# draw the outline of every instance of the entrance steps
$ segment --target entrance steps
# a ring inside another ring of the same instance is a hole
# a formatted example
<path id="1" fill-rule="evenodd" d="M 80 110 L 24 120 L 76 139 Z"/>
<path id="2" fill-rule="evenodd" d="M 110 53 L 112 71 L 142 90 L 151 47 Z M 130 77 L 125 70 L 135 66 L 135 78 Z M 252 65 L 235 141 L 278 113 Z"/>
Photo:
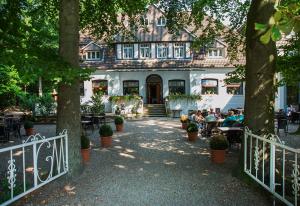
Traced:
<path id="1" fill-rule="evenodd" d="M 166 117 L 166 112 L 165 105 L 163 104 L 144 104 L 143 110 L 145 118 L 146 117 Z"/>

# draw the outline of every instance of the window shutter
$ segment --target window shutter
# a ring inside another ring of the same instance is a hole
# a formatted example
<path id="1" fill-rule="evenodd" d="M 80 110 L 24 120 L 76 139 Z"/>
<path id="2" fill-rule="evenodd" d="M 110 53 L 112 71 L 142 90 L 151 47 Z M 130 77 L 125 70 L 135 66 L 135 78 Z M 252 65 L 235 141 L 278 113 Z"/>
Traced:
<path id="1" fill-rule="evenodd" d="M 191 58 L 191 53 L 190 46 L 190 42 L 187 42 L 185 46 L 186 56 L 185 54 L 186 58 Z"/>
<path id="2" fill-rule="evenodd" d="M 169 43 L 168 48 L 168 58 L 173 58 L 173 44 L 171 43 Z"/>
<path id="3" fill-rule="evenodd" d="M 122 59 L 122 45 L 121 44 L 117 44 L 117 59 Z"/>
<path id="4" fill-rule="evenodd" d="M 138 44 L 134 44 L 134 59 L 138 59 L 139 57 L 139 49 Z"/>
<path id="5" fill-rule="evenodd" d="M 151 43 L 151 58 L 156 58 L 156 48 L 155 43 Z"/>

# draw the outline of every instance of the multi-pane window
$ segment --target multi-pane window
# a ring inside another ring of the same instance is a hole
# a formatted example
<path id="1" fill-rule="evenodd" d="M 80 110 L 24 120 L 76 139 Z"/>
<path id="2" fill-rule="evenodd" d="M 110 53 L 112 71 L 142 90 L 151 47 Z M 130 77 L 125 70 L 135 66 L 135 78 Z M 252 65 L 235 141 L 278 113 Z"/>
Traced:
<path id="1" fill-rule="evenodd" d="M 102 53 L 99 52 L 101 51 L 88 51 L 83 55 L 83 59 L 86 60 L 101 60 L 102 58 Z"/>
<path id="2" fill-rule="evenodd" d="M 139 81 L 137 80 L 126 80 L 128 81 L 123 81 L 123 95 L 139 95 Z"/>
<path id="3" fill-rule="evenodd" d="M 169 94 L 185 94 L 185 80 L 169 80 Z"/>
<path id="4" fill-rule="evenodd" d="M 165 26 L 166 24 L 166 18 L 164 17 L 159 17 L 158 19 L 157 26 Z"/>
<path id="5" fill-rule="evenodd" d="M 236 84 L 232 84 L 226 85 L 227 89 L 227 94 L 234 95 L 243 95 L 243 84 L 241 83 L 234 83 Z"/>
<path id="6" fill-rule="evenodd" d="M 184 44 L 182 43 L 175 43 L 174 46 L 174 57 L 177 58 L 184 58 Z"/>
<path id="7" fill-rule="evenodd" d="M 108 93 L 108 81 L 106 80 L 93 80 L 92 83 L 93 92 L 94 94 L 99 92 L 103 92 L 102 93 L 107 95 Z"/>
<path id="8" fill-rule="evenodd" d="M 147 26 L 149 23 L 149 21 L 146 15 L 145 15 L 141 17 L 140 21 L 141 25 Z"/>
<path id="9" fill-rule="evenodd" d="M 133 53 L 134 47 L 133 49 L 133 44 L 124 44 L 123 47 L 123 58 L 126 59 L 132 59 L 133 57 L 133 55 L 134 51 Z"/>
<path id="10" fill-rule="evenodd" d="M 208 57 L 213 58 L 219 58 L 224 57 L 224 49 L 222 48 L 216 48 L 214 49 L 209 49 L 208 52 Z"/>
<path id="11" fill-rule="evenodd" d="M 150 58 L 151 56 L 151 45 L 149 44 L 141 44 L 140 47 L 140 58 Z"/>
<path id="12" fill-rule="evenodd" d="M 203 95 L 214 94 L 218 94 L 218 80 L 216 79 L 202 79 L 201 81 L 201 85 L 202 87 L 201 92 Z"/>
<path id="13" fill-rule="evenodd" d="M 164 43 L 160 43 L 158 44 L 157 45 L 157 58 L 167 58 L 168 56 L 168 44 Z"/>

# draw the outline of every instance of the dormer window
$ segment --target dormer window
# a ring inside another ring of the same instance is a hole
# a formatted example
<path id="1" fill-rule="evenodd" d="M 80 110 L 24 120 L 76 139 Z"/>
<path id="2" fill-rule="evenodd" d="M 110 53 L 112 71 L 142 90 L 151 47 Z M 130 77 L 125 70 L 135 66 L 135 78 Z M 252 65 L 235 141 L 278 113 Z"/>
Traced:
<path id="1" fill-rule="evenodd" d="M 100 52 L 101 51 L 86 51 L 84 55 L 83 54 L 83 59 L 86 60 L 90 61 L 97 60 L 95 61 L 99 60 L 102 60 L 102 56 Z"/>
<path id="2" fill-rule="evenodd" d="M 224 56 L 224 48 L 212 48 L 208 50 L 208 57 L 211 58 L 223 58 Z"/>
<path id="3" fill-rule="evenodd" d="M 161 43 L 157 44 L 157 58 L 162 58 L 160 59 L 164 58 L 167 58 L 168 56 L 168 44 L 164 43 Z"/>
<path id="4" fill-rule="evenodd" d="M 133 51 L 134 47 L 133 49 L 133 44 L 124 44 L 123 47 L 123 59 L 133 59 Z"/>
<path id="5" fill-rule="evenodd" d="M 159 17 L 158 19 L 157 26 L 165 26 L 166 24 L 166 18 L 164 17 Z"/>
<path id="6" fill-rule="evenodd" d="M 148 43 L 144 44 L 141 44 L 140 47 L 140 58 L 144 59 L 147 58 L 151 58 L 151 48 L 150 50 L 151 45 Z"/>
<path id="7" fill-rule="evenodd" d="M 146 15 L 145 15 L 141 17 L 140 21 L 141 25 L 146 26 L 149 24 L 149 21 Z"/>
<path id="8" fill-rule="evenodd" d="M 174 46 L 174 58 L 184 58 L 184 44 L 182 43 L 175 43 Z"/>

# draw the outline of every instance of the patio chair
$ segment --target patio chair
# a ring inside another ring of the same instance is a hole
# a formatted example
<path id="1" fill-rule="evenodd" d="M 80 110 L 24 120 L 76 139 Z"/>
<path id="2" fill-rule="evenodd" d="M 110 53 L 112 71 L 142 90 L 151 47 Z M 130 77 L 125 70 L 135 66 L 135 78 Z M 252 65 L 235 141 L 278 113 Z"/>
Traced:
<path id="1" fill-rule="evenodd" d="M 288 123 L 287 119 L 277 119 L 277 133 L 279 136 L 279 130 L 282 129 L 284 130 L 285 137 L 287 135 L 288 131 Z"/>

